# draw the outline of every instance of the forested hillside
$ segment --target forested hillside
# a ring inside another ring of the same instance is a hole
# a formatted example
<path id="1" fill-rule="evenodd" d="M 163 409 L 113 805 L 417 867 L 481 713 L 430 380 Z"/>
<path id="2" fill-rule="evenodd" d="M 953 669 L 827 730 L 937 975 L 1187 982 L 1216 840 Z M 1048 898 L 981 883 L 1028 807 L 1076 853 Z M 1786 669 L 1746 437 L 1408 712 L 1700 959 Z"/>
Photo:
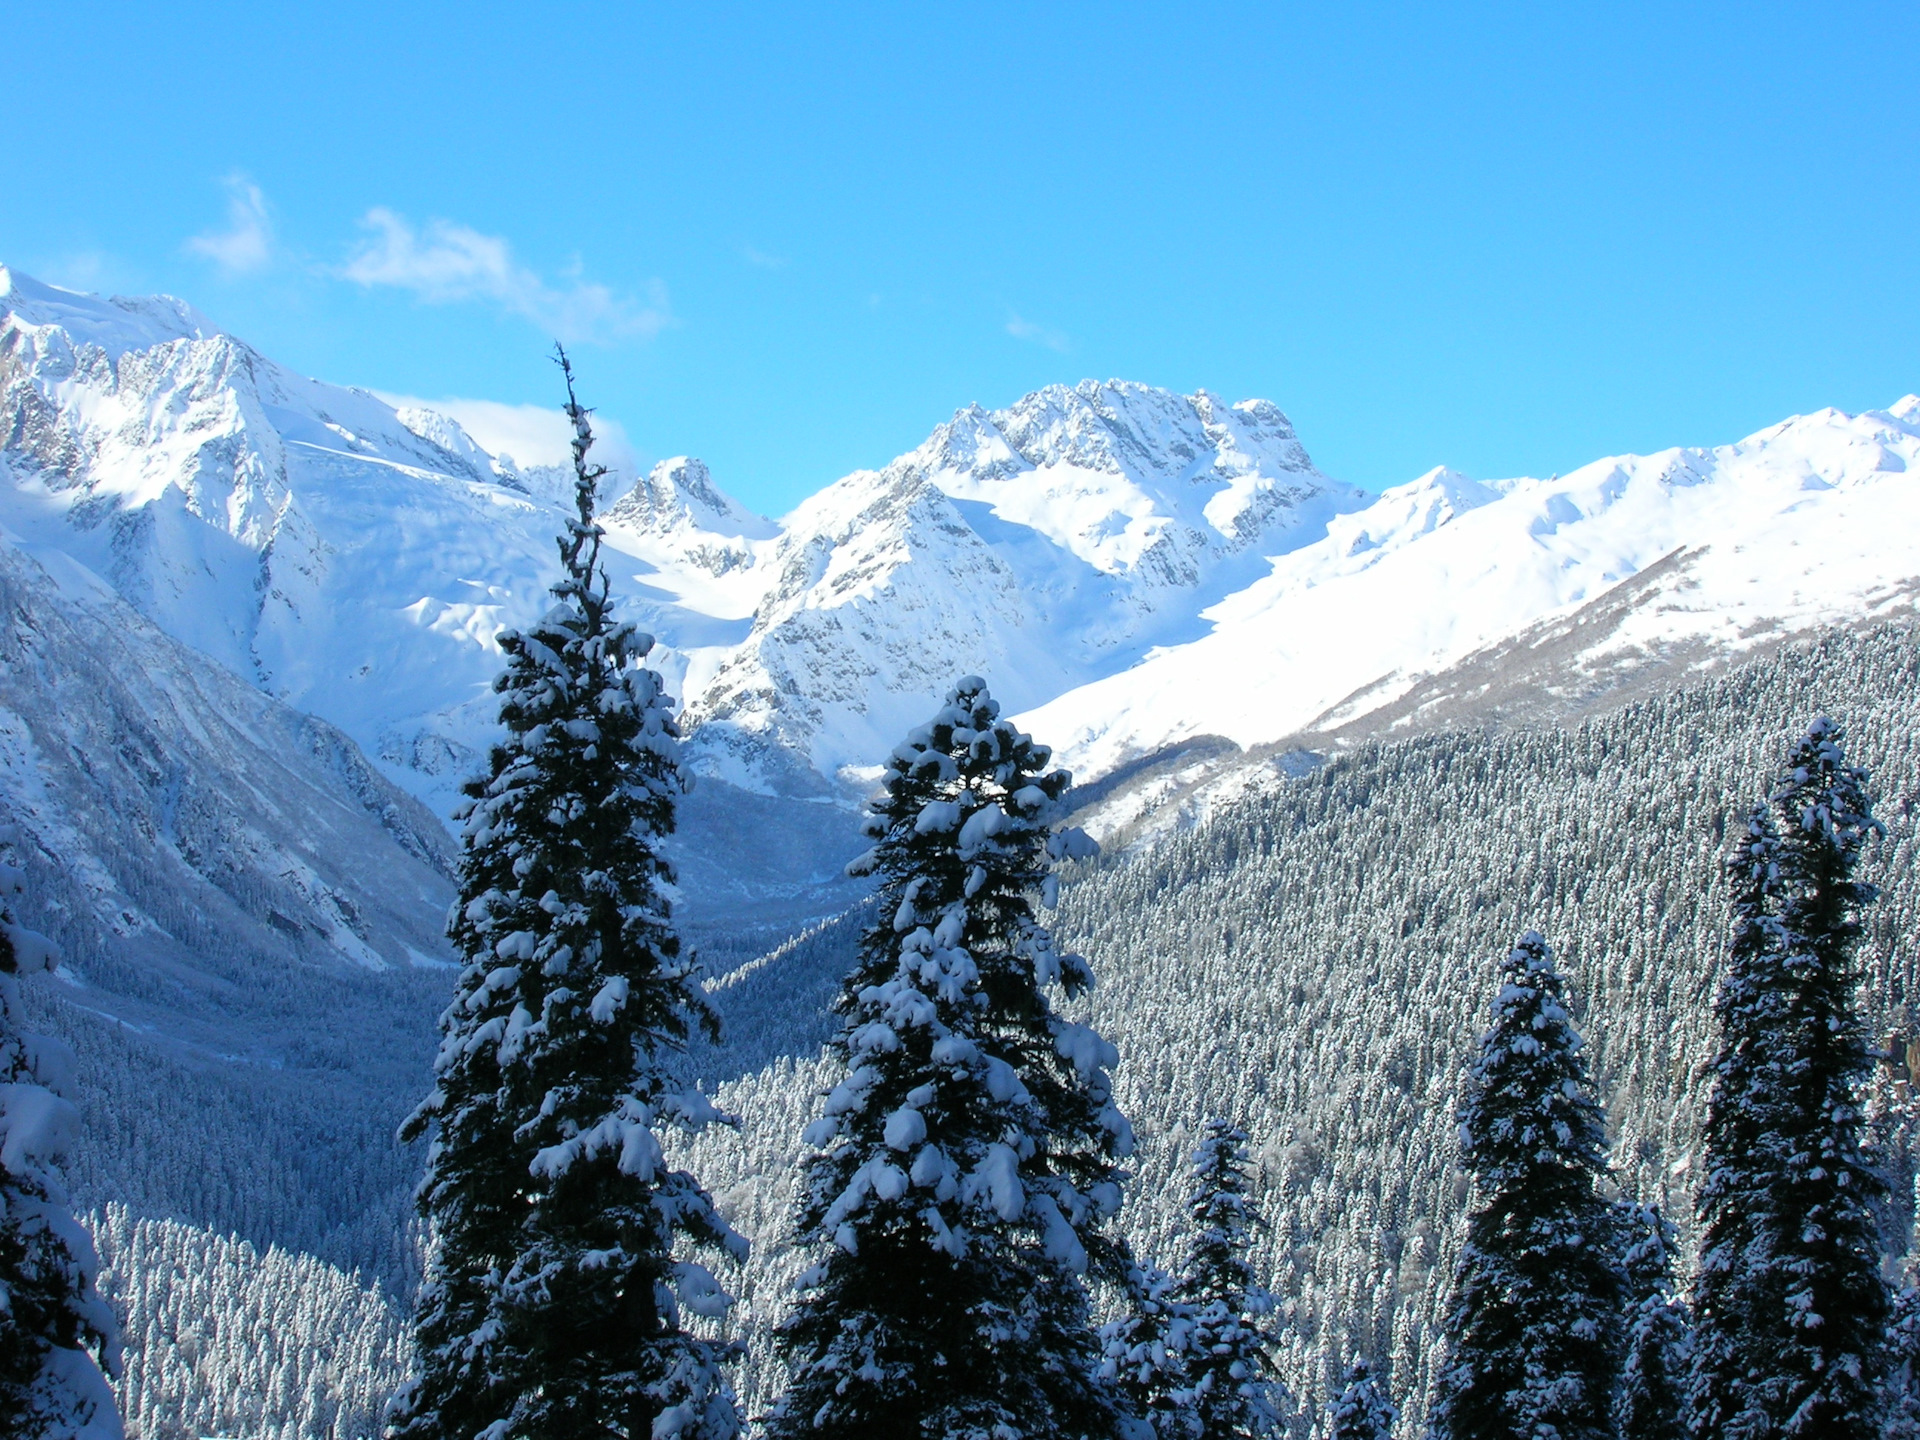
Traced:
<path id="1" fill-rule="evenodd" d="M 1558 951 L 1610 1110 L 1621 1185 L 1686 1223 L 1726 908 L 1719 868 L 1727 820 L 1758 798 L 1790 738 L 1821 708 L 1850 728 L 1850 753 L 1873 770 L 1887 832 L 1868 868 L 1887 893 L 1870 915 L 1868 1011 L 1902 1062 L 1883 1071 L 1882 1101 L 1903 1101 L 1920 891 L 1913 877 L 1920 645 L 1910 631 L 1890 628 L 1788 648 L 1719 679 L 1567 730 L 1440 735 L 1364 748 L 1299 779 L 1280 776 L 1199 830 L 1082 866 L 1064 887 L 1055 931 L 1090 959 L 1100 985 L 1080 1010 L 1120 1047 L 1119 1094 L 1142 1139 L 1123 1220 L 1141 1248 L 1170 1260 L 1188 1153 L 1208 1115 L 1224 1112 L 1252 1132 L 1259 1204 L 1273 1228 L 1255 1239 L 1254 1263 L 1289 1308 L 1281 1370 L 1311 1426 L 1350 1356 L 1373 1358 L 1404 1407 L 1401 1433 L 1416 1433 L 1466 1191 L 1453 1160 L 1453 1108 L 1463 1066 L 1484 1023 L 1497 962 L 1520 928 L 1539 927 Z M 425 1088 L 428 972 L 327 980 L 335 995 L 297 1067 L 252 1066 L 257 1083 L 235 1090 L 219 1056 L 143 1057 L 98 1020 L 69 1011 L 60 1028 L 79 1046 L 87 1121 L 74 1170 L 84 1204 L 125 1195 L 134 1215 L 176 1215 L 195 1227 L 112 1219 L 98 1230 L 110 1294 L 130 1305 L 128 1415 L 136 1435 L 259 1433 L 328 1440 L 372 1432 L 372 1392 L 397 1372 L 392 1299 L 285 1247 L 364 1267 L 397 1299 L 414 1265 L 414 1237 L 399 1230 L 413 1158 L 393 1145 L 390 1127 Z M 729 1323 L 751 1352 L 740 1384 L 751 1414 L 766 1406 L 774 1379 L 768 1337 L 798 1263 L 785 1247 L 801 1128 L 816 1110 L 828 1002 L 864 919 L 856 912 L 742 965 L 733 946 L 714 944 L 726 1041 L 688 1057 L 744 1128 L 709 1132 L 682 1153 L 756 1249 L 745 1270 L 720 1276 L 743 1300 Z M 227 1393 L 257 1397 L 243 1430 L 223 1429 Z M 271 1365 L 236 1336 L 279 1334 Z M 1912 1154 L 1895 1156 L 1896 1194 L 1911 1195 Z M 311 1072 L 335 1075 L 325 1103 L 311 1103 Z M 1904 1250 L 1908 1216 L 1889 1217 Z M 241 1230 L 251 1246 L 207 1231 Z"/>
<path id="2" fill-rule="evenodd" d="M 1498 962 L 1520 929 L 1540 928 L 1558 951 L 1609 1109 L 1619 1186 L 1686 1221 L 1712 1032 L 1709 1007 L 1728 917 L 1720 867 L 1728 818 L 1760 798 L 1788 743 L 1820 709 L 1849 727 L 1851 754 L 1873 769 L 1887 831 L 1868 867 L 1886 894 L 1869 918 L 1867 1004 L 1874 1033 L 1892 1035 L 1902 1068 L 1884 1071 L 1882 1102 L 1902 1104 L 1920 889 L 1913 878 L 1915 801 L 1920 799 L 1920 648 L 1911 632 L 1890 628 L 1790 647 L 1708 684 L 1566 730 L 1441 735 L 1365 748 L 1301 779 L 1286 780 L 1147 854 L 1095 861 L 1064 889 L 1056 931 L 1091 960 L 1100 986 L 1082 1010 L 1120 1048 L 1119 1097 L 1142 1137 L 1124 1221 L 1143 1250 L 1166 1257 L 1185 1193 L 1183 1166 L 1207 1116 L 1224 1113 L 1249 1129 L 1260 1161 L 1260 1202 L 1273 1227 L 1255 1241 L 1254 1264 L 1290 1308 L 1282 1371 L 1312 1427 L 1350 1357 L 1371 1357 L 1403 1403 L 1402 1434 L 1418 1432 L 1466 1191 L 1454 1161 L 1454 1107 L 1463 1068 L 1484 1022 Z M 696 1168 L 755 1246 L 734 1324 L 752 1353 L 742 1389 L 755 1409 L 773 1388 L 767 1333 L 796 1264 L 784 1245 L 798 1139 L 823 1073 L 814 1056 L 823 1025 L 811 1010 L 839 953 L 828 931 L 744 973 L 719 996 L 733 1033 L 761 1067 L 742 1074 L 715 1055 L 721 1103 L 744 1117 L 741 1133 L 710 1132 L 691 1147 Z M 1895 1248 L 1907 1248 L 1907 1206 L 1888 1220 Z M 1903 1140 L 1892 1168 L 1909 1177 L 1914 1165 Z"/>
<path id="3" fill-rule="evenodd" d="M 379 1288 L 314 1258 L 214 1234 L 173 1221 L 135 1218 L 117 1203 L 92 1218 L 102 1264 L 101 1286 L 122 1315 L 128 1357 L 119 1395 L 129 1433 L 147 1440 L 187 1440 L 206 1435 L 247 1436 L 255 1440 L 357 1440 L 378 1435 L 387 1400 L 406 1372 L 411 1349 L 401 1310 Z"/>

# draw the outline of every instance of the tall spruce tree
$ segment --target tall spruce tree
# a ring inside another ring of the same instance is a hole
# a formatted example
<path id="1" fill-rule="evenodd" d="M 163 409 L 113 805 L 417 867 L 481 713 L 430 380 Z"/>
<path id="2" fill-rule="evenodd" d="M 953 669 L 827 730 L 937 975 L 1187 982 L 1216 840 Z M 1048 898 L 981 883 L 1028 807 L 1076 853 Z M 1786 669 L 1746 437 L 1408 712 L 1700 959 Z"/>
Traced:
<path id="1" fill-rule="evenodd" d="M 1618 1428 L 1623 1440 L 1682 1440 L 1685 1430 L 1683 1414 L 1690 1354 L 1690 1327 L 1685 1307 L 1674 1295 L 1673 1255 L 1677 1237 L 1673 1227 L 1654 1205 L 1629 1204 L 1620 1206 L 1619 1227 L 1626 1242 L 1622 1262 L 1625 1291 L 1626 1352 L 1616 1410 Z"/>
<path id="2" fill-rule="evenodd" d="M 1331 1408 L 1328 1440 L 1390 1440 L 1399 1414 L 1373 1376 L 1371 1368 L 1364 1359 L 1356 1359 L 1348 1370 L 1343 1390 Z"/>
<path id="3" fill-rule="evenodd" d="M 1862 1440 L 1879 1430 L 1889 1296 L 1882 1278 L 1875 1210 L 1884 1186 L 1862 1147 L 1861 1092 L 1872 1058 L 1856 1007 L 1858 912 L 1876 893 L 1853 876 L 1866 844 L 1880 826 L 1872 817 L 1865 772 L 1847 763 L 1840 727 L 1820 716 L 1792 750 L 1764 807 L 1753 812 L 1731 857 L 1733 924 L 1728 969 L 1715 1005 L 1722 1036 L 1703 1141 L 1703 1181 L 1697 1202 L 1704 1235 L 1694 1303 L 1697 1357 L 1689 1398 L 1689 1427 L 1697 1440 L 1773 1440 L 1778 1437 Z"/>
<path id="4" fill-rule="evenodd" d="M 1273 1376 L 1271 1354 L 1278 1341 L 1274 1302 L 1256 1280 L 1247 1257 L 1252 1229 L 1261 1222 L 1249 1195 L 1246 1132 L 1225 1119 L 1213 1119 L 1194 1155 L 1190 1172 L 1195 1187 L 1187 1203 L 1191 1228 L 1177 1297 L 1191 1310 L 1192 1339 L 1187 1352 L 1194 1434 L 1202 1440 L 1271 1436 L 1283 1429 L 1284 1386 Z"/>
<path id="5" fill-rule="evenodd" d="M 808 1162 L 797 1229 L 817 1257 L 778 1336 L 793 1378 L 769 1425 L 774 1437 L 887 1437 L 891 1440 L 1107 1436 L 1119 1422 L 1112 1395 L 1096 1374 L 1100 1348 L 1089 1317 L 1088 1276 L 1124 1277 L 1126 1253 L 1109 1232 L 1133 1138 L 1110 1093 L 1115 1050 L 1092 1030 L 1055 1014 L 1048 992 L 1076 995 L 1093 983 L 1085 961 L 1057 950 L 1033 910 L 1036 894 L 1051 901 L 1053 862 L 1092 843 L 1058 825 L 1070 776 L 1049 766 L 1050 753 L 1004 719 L 980 678 L 959 680 L 936 715 L 892 753 L 867 826 L 877 845 L 850 869 L 880 875 L 878 915 L 835 1004 L 843 1022 L 832 1045 L 845 1070 L 805 1138 L 820 1150 Z"/>
<path id="6" fill-rule="evenodd" d="M 1448 1358 L 1439 1377 L 1431 1424 L 1437 1440 L 1610 1440 L 1621 1347 L 1620 1284 L 1611 1211 L 1596 1187 L 1606 1168 L 1604 1113 L 1594 1097 L 1582 1040 L 1571 1022 L 1550 950 L 1538 932 L 1527 932 L 1505 959 L 1492 1013 L 1460 1110 L 1461 1158 L 1476 1191 L 1447 1326 Z"/>
<path id="7" fill-rule="evenodd" d="M 1145 1423 L 1157 1440 L 1178 1440 L 1193 1433 L 1193 1418 L 1189 1358 L 1194 1336 L 1192 1306 L 1176 1297 L 1177 1280 L 1152 1264 L 1137 1264 L 1130 1268 L 1122 1311 L 1101 1327 L 1102 1359 L 1099 1375 L 1111 1385 L 1125 1413 Z"/>
<path id="8" fill-rule="evenodd" d="M 467 784 L 459 891 L 448 932 L 467 963 L 443 1023 L 435 1090 L 403 1128 L 403 1139 L 435 1131 L 419 1202 L 436 1242 L 417 1308 L 419 1376 L 396 1403 L 392 1433 L 407 1440 L 554 1440 L 659 1437 L 724 1440 L 740 1428 L 733 1397 L 719 1370 L 725 1351 L 684 1331 L 681 1310 L 718 1314 L 727 1301 L 704 1266 L 679 1258 L 678 1242 L 740 1254 L 745 1250 L 694 1177 L 664 1163 L 660 1132 L 717 1118 L 703 1096 L 674 1089 L 666 1062 L 695 1026 L 715 1028 L 692 964 L 682 955 L 661 887 L 672 875 L 659 850 L 684 783 L 670 701 L 657 673 L 641 665 L 652 639 L 613 616 L 593 508 L 603 468 L 587 463 L 593 433 L 562 352 L 573 441 L 576 512 L 558 543 L 564 571 L 547 614 L 525 632 L 500 635 L 507 666 L 495 683 L 506 738 L 492 749 L 486 774 Z"/>
<path id="9" fill-rule="evenodd" d="M 70 1210 L 58 1167 L 79 1117 L 70 1099 L 76 1057 L 56 1040 L 20 1030 L 20 977 L 52 968 L 56 955 L 48 939 L 18 924 L 4 900 L 0 900 L 0 1436 L 25 1440 L 117 1440 L 123 1431 L 102 1371 L 118 1373 L 118 1330 L 111 1308 L 95 1287 L 97 1264 L 93 1244 Z M 0 897 L 22 894 L 25 874 L 13 865 L 0 865 Z"/>
<path id="10" fill-rule="evenodd" d="M 1695 1363 L 1688 1390 L 1687 1425 L 1699 1440 L 1766 1434 L 1769 1427 L 1742 1350 L 1755 1324 L 1744 1308 L 1755 1293 L 1747 1273 L 1770 1175 L 1784 1167 L 1777 1089 L 1764 1085 L 1765 1075 L 1781 1065 L 1776 1047 L 1790 1003 L 1784 962 L 1790 948 L 1776 911 L 1782 864 L 1781 843 L 1767 804 L 1750 810 L 1725 861 L 1730 892 L 1731 921 L 1728 968 L 1714 1005 L 1721 1036 L 1706 1122 L 1697 1209 L 1705 1229 L 1693 1289 Z"/>

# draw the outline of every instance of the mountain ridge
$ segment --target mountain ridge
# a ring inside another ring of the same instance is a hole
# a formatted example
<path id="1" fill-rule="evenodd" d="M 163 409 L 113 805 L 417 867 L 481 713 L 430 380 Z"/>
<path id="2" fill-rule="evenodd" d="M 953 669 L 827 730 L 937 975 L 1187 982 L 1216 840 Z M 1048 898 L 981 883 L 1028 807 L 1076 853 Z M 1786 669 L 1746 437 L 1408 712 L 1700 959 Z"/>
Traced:
<path id="1" fill-rule="evenodd" d="M 1577 692 L 1595 675 L 1709 663 L 1822 624 L 1905 612 L 1920 567 L 1898 541 L 1919 522 L 1920 398 L 1852 416 L 1830 409 L 1784 420 L 1733 444 L 1606 458 L 1560 477 L 1478 481 L 1442 467 L 1373 496 L 1325 477 L 1278 406 L 1090 380 L 1045 386 L 1001 409 L 963 405 L 910 452 L 836 480 L 774 520 L 739 505 L 696 457 L 680 456 L 608 484 L 601 517 L 614 592 L 658 642 L 653 656 L 681 701 L 691 763 L 720 791 L 836 810 L 845 829 L 875 763 L 959 671 L 995 676 L 996 692 L 1085 779 L 1100 778 L 1209 734 L 1256 752 L 1308 735 L 1348 741 L 1412 723 L 1404 704 L 1462 666 L 1541 651 L 1520 638 L 1594 603 L 1679 551 L 1658 597 L 1621 610 L 1543 684 Z M 568 477 L 489 454 L 448 417 L 292 375 L 176 300 L 85 297 L 0 271 L 0 520 L 29 544 L 90 570 L 170 632 L 274 695 L 340 726 L 397 783 L 444 815 L 491 738 L 495 633 L 544 609 Z M 1456 688 L 1446 712 L 1473 722 L 1472 696 Z"/>
<path id="2" fill-rule="evenodd" d="M 1033 705 L 1194 632 L 1196 611 L 1238 588 L 1279 551 L 1365 497 L 1320 475 L 1276 406 L 1093 381 L 1042 389 L 999 412 L 964 406 L 914 451 L 831 484 L 773 523 L 727 497 L 701 462 L 683 456 L 610 487 L 604 518 L 614 587 L 661 642 L 656 656 L 685 703 L 695 766 L 747 790 L 853 800 L 866 767 L 960 667 L 1002 674 L 1010 700 Z M 5 273 L 0 351 L 0 522 L 94 570 L 164 627 L 274 694 L 342 726 L 396 781 L 443 812 L 489 738 L 493 632 L 536 615 L 553 572 L 561 485 L 482 449 L 450 418 L 293 375 L 176 301 L 104 301 Z"/>

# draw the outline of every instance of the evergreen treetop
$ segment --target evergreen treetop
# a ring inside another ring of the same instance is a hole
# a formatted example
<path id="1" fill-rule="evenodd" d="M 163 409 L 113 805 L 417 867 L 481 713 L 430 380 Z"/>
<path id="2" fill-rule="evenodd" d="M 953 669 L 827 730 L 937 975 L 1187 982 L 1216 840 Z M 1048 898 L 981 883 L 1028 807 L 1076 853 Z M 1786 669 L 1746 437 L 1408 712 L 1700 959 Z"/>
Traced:
<path id="1" fill-rule="evenodd" d="M 1343 1390 L 1331 1408 L 1328 1440 L 1390 1440 L 1398 1413 L 1374 1377 L 1370 1365 L 1363 1359 L 1355 1359 L 1348 1369 Z"/>
<path id="2" fill-rule="evenodd" d="M 407 1139 L 436 1127 L 419 1204 L 434 1225 L 437 1246 L 417 1310 L 422 1372 L 396 1409 L 395 1435 L 426 1440 L 647 1436 L 721 1440 L 739 1429 L 732 1396 L 716 1368 L 724 1353 L 683 1330 L 680 1310 L 719 1314 L 727 1301 L 704 1266 L 676 1258 L 676 1238 L 739 1255 L 745 1248 L 695 1179 L 665 1163 L 659 1132 L 718 1118 L 707 1100 L 672 1083 L 666 1055 L 714 1019 L 673 928 L 662 884 L 672 878 L 658 841 L 673 828 L 675 798 L 685 786 L 671 704 L 657 673 L 640 665 L 653 640 L 613 614 L 593 506 L 604 469 L 586 461 L 593 434 L 562 353 L 574 439 L 575 511 L 559 541 L 562 570 L 551 609 L 530 628 L 498 637 L 508 663 L 495 683 L 505 735 L 466 792 L 460 886 L 448 932 L 467 963 L 443 1023 L 435 1090 L 402 1130 Z"/>
<path id="3" fill-rule="evenodd" d="M 1176 1294 L 1189 1308 L 1193 1333 L 1189 1348 L 1188 1375 L 1197 1435 L 1203 1440 L 1274 1435 L 1283 1427 L 1284 1386 L 1272 1376 L 1271 1350 L 1279 1342 L 1272 1298 L 1257 1282 L 1247 1256 L 1252 1229 L 1261 1222 L 1250 1198 L 1245 1130 L 1218 1117 L 1208 1122 L 1206 1135 L 1194 1153 L 1190 1171 L 1194 1186 L 1188 1201 L 1189 1229 L 1183 1272 Z"/>
<path id="4" fill-rule="evenodd" d="M 1680 1440 L 1684 1433 L 1684 1403 L 1690 1355 L 1690 1331 L 1686 1309 L 1674 1295 L 1673 1257 L 1677 1239 L 1674 1228 L 1655 1206 L 1624 1203 L 1619 1207 L 1618 1225 L 1626 1242 L 1622 1258 L 1626 1328 L 1626 1351 L 1616 1409 L 1618 1428 L 1623 1440 Z"/>
<path id="5" fill-rule="evenodd" d="M 1050 752 L 1008 723 L 978 677 L 958 681 L 933 719 L 893 751 L 867 826 L 876 846 L 848 869 L 879 876 L 878 915 L 835 1004 L 842 1025 L 831 1045 L 845 1071 L 806 1136 L 819 1152 L 808 1162 L 797 1226 L 817 1259 L 779 1336 L 794 1378 L 770 1425 L 775 1436 L 1068 1437 L 1109 1435 L 1117 1421 L 1109 1389 L 1097 1379 L 1098 1344 L 1088 1312 L 1088 1277 L 1124 1278 L 1126 1254 L 1108 1226 L 1118 1209 L 1131 1130 L 1112 1101 L 1113 1048 L 1093 1031 L 1055 1013 L 1048 991 L 1073 996 L 1093 983 L 1084 960 L 1058 951 L 1034 912 L 1035 896 L 1052 901 L 1055 861 L 1092 848 L 1079 832 L 1057 831 L 1070 775 L 1049 766 Z"/>
<path id="6" fill-rule="evenodd" d="M 1438 1440 L 1609 1440 L 1613 1432 L 1612 1406 L 1620 1359 L 1620 1289 L 1611 1215 L 1595 1184 L 1606 1173 L 1604 1113 L 1593 1095 L 1584 1047 L 1565 1006 L 1561 980 L 1543 937 L 1529 930 L 1504 960 L 1490 1027 L 1471 1070 L 1459 1117 L 1460 1159 L 1474 1179 L 1474 1198 L 1447 1327 L 1448 1355 L 1439 1383 L 1431 1424 Z"/>
<path id="7" fill-rule="evenodd" d="M 1879 1272 L 1879 1239 L 1874 1210 L 1885 1188 L 1862 1143 L 1861 1092 L 1872 1058 L 1857 1010 L 1859 912 L 1876 894 L 1853 873 L 1879 824 L 1872 816 L 1865 772 L 1846 761 L 1841 729 L 1823 715 L 1793 747 L 1763 809 L 1754 810 L 1732 855 L 1733 921 L 1728 968 L 1715 1004 L 1722 1037 L 1703 1140 L 1705 1163 L 1698 1205 L 1704 1235 L 1694 1303 L 1697 1353 L 1689 1401 L 1689 1429 L 1700 1440 L 1817 1436 L 1863 1440 L 1879 1429 L 1889 1295 Z"/>
<path id="8" fill-rule="evenodd" d="M 1193 1307 L 1176 1297 L 1176 1279 L 1153 1264 L 1136 1264 L 1129 1269 L 1122 1312 L 1101 1327 L 1102 1357 L 1099 1376 L 1114 1387 L 1119 1403 L 1128 1414 L 1143 1420 L 1157 1440 L 1178 1440 L 1193 1434 L 1193 1392 L 1189 1377 L 1189 1359 L 1194 1340 Z"/>

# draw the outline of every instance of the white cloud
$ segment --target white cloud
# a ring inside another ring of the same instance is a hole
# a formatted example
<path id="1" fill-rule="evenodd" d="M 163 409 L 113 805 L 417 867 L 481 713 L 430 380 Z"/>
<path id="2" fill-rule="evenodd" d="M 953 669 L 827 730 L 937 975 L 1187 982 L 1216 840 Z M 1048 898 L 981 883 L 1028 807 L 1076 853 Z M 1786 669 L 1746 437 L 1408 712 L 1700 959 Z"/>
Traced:
<path id="1" fill-rule="evenodd" d="M 508 241 L 446 220 L 431 220 L 421 231 L 391 209 L 374 208 L 361 221 L 372 236 L 354 252 L 341 274 L 364 286 L 390 286 L 409 290 L 428 304 L 484 299 L 539 325 L 563 343 L 587 341 L 607 342 L 633 336 L 651 336 L 672 322 L 663 285 L 653 280 L 645 303 L 618 294 L 603 285 L 574 278 L 558 287 L 515 260 Z"/>
<path id="2" fill-rule="evenodd" d="M 273 229 L 270 214 L 261 188 L 243 175 L 236 172 L 222 181 L 228 193 L 228 229 L 192 236 L 185 244 L 189 251 L 213 260 L 222 270 L 232 274 L 250 273 L 264 268 L 273 256 Z"/>
<path id="3" fill-rule="evenodd" d="M 783 269 L 788 263 L 786 258 L 759 250 L 749 245 L 742 245 L 740 249 L 741 256 L 748 264 L 757 268 L 772 269 Z"/>
<path id="4" fill-rule="evenodd" d="M 562 411 L 533 404 L 516 404 L 458 397 L 434 399 L 377 391 L 378 397 L 396 409 L 416 408 L 434 411 L 453 420 L 483 449 L 495 456 L 509 455 L 521 466 L 571 465 L 571 426 Z M 596 441 L 590 457 L 623 478 L 637 476 L 645 464 L 621 423 L 597 412 L 591 417 Z"/>
<path id="5" fill-rule="evenodd" d="M 1027 320 L 1016 314 L 1012 314 L 1005 327 L 1006 333 L 1014 337 L 1063 353 L 1070 349 L 1071 343 L 1068 336 L 1060 331 L 1048 328 Z"/>

